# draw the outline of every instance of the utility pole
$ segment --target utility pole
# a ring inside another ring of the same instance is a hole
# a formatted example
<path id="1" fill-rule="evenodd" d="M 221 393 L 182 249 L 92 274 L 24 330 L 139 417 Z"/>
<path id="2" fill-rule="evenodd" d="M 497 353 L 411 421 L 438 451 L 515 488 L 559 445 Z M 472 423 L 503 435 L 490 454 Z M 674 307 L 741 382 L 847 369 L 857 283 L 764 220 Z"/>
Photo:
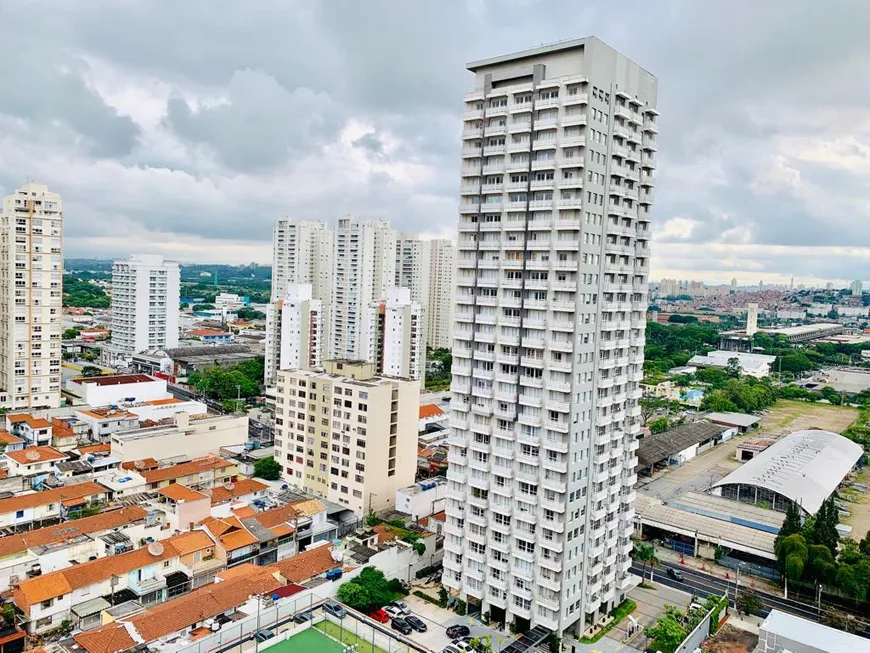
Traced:
<path id="1" fill-rule="evenodd" d="M 821 621 L 821 600 L 823 588 L 823 584 L 819 584 L 818 589 L 817 603 L 818 611 L 818 620 Z"/>

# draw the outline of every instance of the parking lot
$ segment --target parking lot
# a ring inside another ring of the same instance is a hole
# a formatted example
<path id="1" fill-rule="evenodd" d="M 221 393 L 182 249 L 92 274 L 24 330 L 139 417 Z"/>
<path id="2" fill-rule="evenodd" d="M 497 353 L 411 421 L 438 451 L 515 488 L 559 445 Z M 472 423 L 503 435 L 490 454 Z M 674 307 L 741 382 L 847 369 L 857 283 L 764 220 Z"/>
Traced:
<path id="1" fill-rule="evenodd" d="M 410 638 L 431 649 L 440 653 L 451 641 L 446 634 L 446 628 L 456 624 L 464 624 L 470 628 L 472 637 L 480 637 L 488 634 L 492 636 L 493 650 L 501 650 L 513 637 L 506 633 L 488 628 L 475 619 L 460 616 L 449 610 L 440 607 L 411 594 L 404 599 L 412 612 L 426 622 L 428 629 L 426 633 L 413 633 Z"/>

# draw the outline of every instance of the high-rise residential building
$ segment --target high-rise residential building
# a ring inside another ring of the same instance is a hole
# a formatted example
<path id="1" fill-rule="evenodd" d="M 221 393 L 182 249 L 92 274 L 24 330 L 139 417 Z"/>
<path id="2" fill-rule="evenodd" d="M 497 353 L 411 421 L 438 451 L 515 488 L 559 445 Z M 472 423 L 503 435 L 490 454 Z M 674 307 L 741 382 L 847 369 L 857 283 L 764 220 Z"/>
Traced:
<path id="1" fill-rule="evenodd" d="M 659 284 L 658 293 L 660 297 L 671 297 L 680 294 L 680 281 L 673 279 L 662 279 Z"/>
<path id="2" fill-rule="evenodd" d="M 851 294 L 858 296 L 862 295 L 863 291 L 863 282 L 860 280 L 854 280 L 850 286 Z"/>
<path id="3" fill-rule="evenodd" d="M 425 345 L 422 328 L 423 322 L 422 308 L 419 303 L 412 301 L 410 288 L 389 288 L 385 298 L 371 303 L 365 316 L 363 335 L 364 347 L 364 359 L 373 363 L 377 374 L 418 380 L 423 378 L 425 367 Z"/>
<path id="4" fill-rule="evenodd" d="M 285 297 L 267 306 L 266 322 L 265 384 L 270 387 L 277 383 L 277 371 L 283 369 L 312 369 L 320 367 L 322 362 L 323 328 L 322 301 L 313 298 L 311 285 L 291 283 L 286 285 Z"/>
<path id="5" fill-rule="evenodd" d="M 396 235 L 386 222 L 361 220 L 353 217 L 340 218 L 334 237 L 333 263 L 334 267 L 330 312 L 329 357 L 334 358 L 359 360 L 364 358 L 364 345 L 362 332 L 365 316 L 371 303 L 386 296 L 386 290 L 394 285 L 396 258 L 395 251 Z"/>
<path id="6" fill-rule="evenodd" d="M 56 408 L 60 406 L 61 388 L 62 286 L 63 262 L 63 217 L 61 196 L 40 184 L 28 183 L 4 198 L 0 218 L 0 334 L 0 382 L 5 393 L 4 408 Z"/>
<path id="7" fill-rule="evenodd" d="M 313 296 L 328 305 L 332 286 L 332 275 L 333 235 L 326 223 L 306 220 L 287 219 L 278 221 L 273 232 L 272 302 L 285 298 L 287 284 L 311 284 Z"/>
<path id="8" fill-rule="evenodd" d="M 437 239 L 429 242 L 430 271 L 429 296 L 426 308 L 427 330 L 427 344 L 433 348 L 453 348 L 453 329 L 456 253 L 456 248 L 449 240 Z"/>
<path id="9" fill-rule="evenodd" d="M 825 288 L 827 291 L 831 291 L 834 289 L 834 285 L 833 282 L 827 282 L 825 286 Z"/>
<path id="10" fill-rule="evenodd" d="M 180 270 L 177 262 L 167 261 L 160 255 L 132 255 L 127 259 L 114 260 L 112 274 L 112 324 L 110 345 L 106 350 L 109 360 L 116 361 L 146 350 L 173 348 L 178 346 L 179 334 Z"/>
<path id="11" fill-rule="evenodd" d="M 411 301 L 418 303 L 422 310 L 422 323 L 423 343 L 429 343 L 428 322 L 431 276 L 431 241 L 423 241 L 417 235 L 402 234 L 397 237 L 396 246 L 396 269 L 394 286 L 409 289 Z"/>
<path id="12" fill-rule="evenodd" d="M 277 412 L 282 418 L 276 426 L 276 446 L 284 478 L 288 483 L 350 508 L 360 515 L 394 506 L 396 490 L 413 483 L 415 478 L 419 408 L 419 381 L 377 377 L 373 364 L 364 362 L 335 360 L 324 362 L 324 371 L 279 370 L 276 397 Z"/>
<path id="13" fill-rule="evenodd" d="M 650 249 L 650 212 L 657 145 L 657 78 L 596 38 L 584 38 L 472 63 L 468 67 L 476 76 L 475 89 L 465 97 L 451 416 L 443 583 L 453 594 L 478 605 L 496 621 L 580 633 L 619 604 L 637 581 L 630 574 L 639 420 Z"/>

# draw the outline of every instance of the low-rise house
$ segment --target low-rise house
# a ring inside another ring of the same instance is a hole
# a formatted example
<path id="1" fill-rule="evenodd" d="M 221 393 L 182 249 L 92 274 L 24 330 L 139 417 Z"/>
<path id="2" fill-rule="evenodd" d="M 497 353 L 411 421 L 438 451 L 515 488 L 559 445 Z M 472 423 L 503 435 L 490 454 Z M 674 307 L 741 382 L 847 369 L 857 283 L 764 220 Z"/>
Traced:
<path id="1" fill-rule="evenodd" d="M 272 568 L 278 571 L 288 582 L 297 583 L 305 583 L 330 570 L 342 567 L 342 563 L 333 556 L 333 547 L 329 545 L 322 545 L 308 550 L 286 559 L 273 564 Z"/>
<path id="2" fill-rule="evenodd" d="M 31 446 L 24 449 L 5 452 L 4 456 L 9 475 L 26 477 L 50 473 L 56 464 L 69 458 L 69 456 L 49 446 Z"/>
<path id="3" fill-rule="evenodd" d="M 444 510 L 446 506 L 447 479 L 442 476 L 437 476 L 396 491 L 396 500 L 395 505 L 397 510 L 410 515 L 413 520 L 417 520 L 421 518 Z"/>
<path id="4" fill-rule="evenodd" d="M 445 411 L 440 408 L 437 404 L 421 404 L 419 408 L 419 425 L 418 430 L 420 434 L 426 432 L 428 427 L 436 425 L 445 425 L 449 422 L 449 417 Z"/>
<path id="5" fill-rule="evenodd" d="M 114 408 L 109 407 L 78 410 L 75 414 L 76 418 L 86 424 L 90 435 L 90 439 L 94 442 L 105 442 L 113 433 L 138 428 L 139 424 L 139 419 L 137 415 L 124 409 Z"/>
<path id="6" fill-rule="evenodd" d="M 160 451 L 160 458 L 183 456 L 195 458 L 218 453 L 223 446 L 244 444 L 248 438 L 248 417 L 244 415 L 211 415 L 205 414 L 194 416 L 184 412 L 175 413 L 173 423 L 129 430 L 113 434 L 111 440 L 113 455 L 124 461 L 139 460 Z"/>
<path id="7" fill-rule="evenodd" d="M 12 434 L 4 430 L 0 430 L 0 448 L 3 452 L 20 450 L 24 448 L 25 442 L 23 438 Z"/>
<path id="8" fill-rule="evenodd" d="M 101 558 L 22 581 L 13 590 L 13 599 L 16 605 L 28 619 L 28 633 L 38 633 L 60 626 L 63 621 L 70 621 L 76 626 L 83 615 L 81 611 L 77 613 L 75 608 L 102 597 L 107 607 L 111 602 L 105 599 L 126 588 L 144 605 L 152 605 L 191 589 L 194 564 L 213 555 L 214 542 L 203 531 L 190 531 L 130 552 Z"/>
<path id="9" fill-rule="evenodd" d="M 231 506 L 238 503 L 249 504 L 256 502 L 263 503 L 269 485 L 255 479 L 239 477 L 236 481 L 221 485 L 214 486 L 210 491 L 211 503 L 211 514 L 216 517 L 225 517 L 231 513 Z"/>
<path id="10" fill-rule="evenodd" d="M 176 530 L 193 530 L 194 526 L 210 516 L 211 503 L 209 498 L 206 494 L 199 492 L 179 483 L 175 483 L 162 488 L 157 491 L 157 501 L 165 511 L 168 523 Z"/>
<path id="11" fill-rule="evenodd" d="M 187 332 L 188 335 L 198 339 L 207 344 L 228 344 L 232 342 L 233 338 L 233 334 L 229 332 L 226 332 L 213 329 L 194 329 Z"/>
<path id="12" fill-rule="evenodd" d="M 41 525 L 57 522 L 67 518 L 68 514 L 108 500 L 108 489 L 99 483 L 87 482 L 38 492 L 27 492 L 6 498 L 0 499 L 0 527 L 14 526 L 23 527 L 30 524 Z"/>
<path id="13" fill-rule="evenodd" d="M 68 452 L 76 448 L 79 440 L 85 441 L 87 438 L 88 429 L 86 424 L 75 418 L 69 418 L 63 419 L 53 418 L 51 422 L 51 446 L 60 451 Z"/>
<path id="14" fill-rule="evenodd" d="M 180 483 L 197 490 L 209 489 L 219 485 L 235 482 L 238 477 L 238 468 L 230 462 L 216 456 L 208 456 L 191 461 L 138 472 L 145 478 L 150 490 L 156 490 L 173 483 Z"/>
<path id="15" fill-rule="evenodd" d="M 51 446 L 51 423 L 44 419 L 40 418 L 36 418 L 26 413 L 16 413 L 14 414 L 6 413 L 6 430 L 12 434 L 22 438 L 28 445 L 47 446 Z"/>
<path id="16" fill-rule="evenodd" d="M 202 521 L 202 528 L 209 534 L 216 544 L 216 556 L 224 561 L 228 567 L 252 561 L 259 553 L 261 543 L 258 537 L 251 532 L 236 516 L 221 518 L 210 517 Z"/>
<path id="17" fill-rule="evenodd" d="M 135 542 L 137 538 L 158 535 L 160 524 L 156 521 L 148 521 L 148 511 L 138 506 L 128 506 L 75 520 L 15 534 L 0 538 L 0 587 L 9 587 L 29 577 L 53 571 L 86 561 L 93 556 L 99 557 L 113 554 L 116 550 L 100 539 L 101 535 L 111 532 L 121 533 Z"/>

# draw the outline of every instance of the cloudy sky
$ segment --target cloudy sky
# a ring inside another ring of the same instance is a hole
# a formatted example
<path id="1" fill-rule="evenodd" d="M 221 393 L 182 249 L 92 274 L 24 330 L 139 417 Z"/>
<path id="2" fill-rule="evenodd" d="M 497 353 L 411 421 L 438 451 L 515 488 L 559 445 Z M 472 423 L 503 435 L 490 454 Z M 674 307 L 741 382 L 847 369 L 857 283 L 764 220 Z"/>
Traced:
<path id="1" fill-rule="evenodd" d="M 388 219 L 401 230 L 453 238 L 456 222 L 462 96 L 474 85 L 464 62 L 564 39 L 595 34 L 659 76 L 660 156 L 655 205 L 654 276 L 758 282 L 870 279 L 870 38 L 870 3 L 865 0 L 659 0 L 453 0 L 433 1 L 325 0 L 0 0 L 0 189 L 4 194 L 29 177 L 64 195 L 67 256 L 121 257 L 133 252 L 157 252 L 185 261 L 232 262 L 269 261 L 272 223 L 283 216 L 332 220 L 345 213 Z"/>

